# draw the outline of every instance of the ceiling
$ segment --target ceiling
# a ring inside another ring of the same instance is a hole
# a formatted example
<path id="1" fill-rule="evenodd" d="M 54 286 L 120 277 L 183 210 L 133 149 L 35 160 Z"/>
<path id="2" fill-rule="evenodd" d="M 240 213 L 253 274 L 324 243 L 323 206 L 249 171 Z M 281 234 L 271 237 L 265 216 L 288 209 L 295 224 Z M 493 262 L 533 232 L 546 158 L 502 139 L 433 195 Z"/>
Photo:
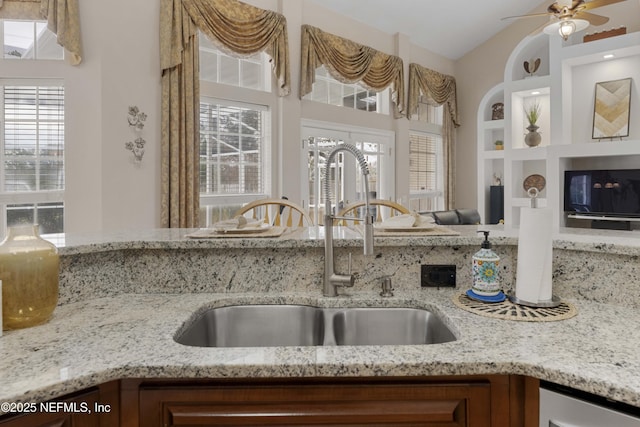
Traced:
<path id="1" fill-rule="evenodd" d="M 378 0 L 311 0 L 328 9 L 366 24 L 390 34 L 402 33 L 408 36 L 413 43 L 430 51 L 455 60 L 472 50 L 512 23 L 513 19 L 502 21 L 502 17 L 525 14 L 543 3 L 553 3 L 549 0 Z M 542 25 L 545 18 L 537 18 Z"/>

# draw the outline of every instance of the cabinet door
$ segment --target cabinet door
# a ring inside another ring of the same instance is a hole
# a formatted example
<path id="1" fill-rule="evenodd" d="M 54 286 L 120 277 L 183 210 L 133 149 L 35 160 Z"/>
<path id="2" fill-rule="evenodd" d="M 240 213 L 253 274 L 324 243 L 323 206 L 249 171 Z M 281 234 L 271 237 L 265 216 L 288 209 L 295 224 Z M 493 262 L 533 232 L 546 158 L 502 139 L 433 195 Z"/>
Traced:
<path id="1" fill-rule="evenodd" d="M 49 403 L 42 406 L 38 404 L 36 412 L 27 414 L 13 416 L 9 416 L 0 420 L 0 426 L 5 427 L 101 427 L 100 422 L 100 415 L 93 410 L 97 401 L 98 403 L 99 391 L 92 391 L 73 398 Z"/>
<path id="2" fill-rule="evenodd" d="M 140 427 L 189 426 L 307 426 L 314 425 L 337 426 L 491 426 L 491 398 L 490 383 L 481 381 L 474 383 L 442 383 L 420 384 L 390 381 L 383 384 L 351 384 L 347 383 L 296 385 L 241 385 L 162 387 L 143 387 L 140 393 Z"/>

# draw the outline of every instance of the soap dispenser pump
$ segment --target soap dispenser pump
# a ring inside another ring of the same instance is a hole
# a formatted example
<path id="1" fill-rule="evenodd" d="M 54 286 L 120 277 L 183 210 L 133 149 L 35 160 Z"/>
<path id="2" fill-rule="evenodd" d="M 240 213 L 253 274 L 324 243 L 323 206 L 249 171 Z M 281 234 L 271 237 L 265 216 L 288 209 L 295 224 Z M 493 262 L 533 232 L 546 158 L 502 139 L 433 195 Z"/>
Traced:
<path id="1" fill-rule="evenodd" d="M 500 269 L 500 257 L 492 250 L 492 246 L 489 240 L 489 231 L 477 231 L 484 233 L 484 240 L 481 245 L 481 249 L 473 255 L 472 260 L 473 260 L 472 273 L 473 282 L 472 287 L 466 294 L 471 298 L 486 302 L 502 302 L 507 298 L 501 290 Z"/>

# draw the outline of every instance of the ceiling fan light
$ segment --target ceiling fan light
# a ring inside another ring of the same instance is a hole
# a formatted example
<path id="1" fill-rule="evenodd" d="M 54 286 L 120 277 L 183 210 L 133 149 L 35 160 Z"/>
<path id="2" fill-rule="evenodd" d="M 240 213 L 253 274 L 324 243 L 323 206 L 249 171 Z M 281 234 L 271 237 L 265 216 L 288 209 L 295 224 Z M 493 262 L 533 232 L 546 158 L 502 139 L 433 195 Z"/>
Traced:
<path id="1" fill-rule="evenodd" d="M 561 37 L 566 41 L 570 35 L 574 33 L 576 30 L 576 26 L 573 20 L 564 20 L 559 23 L 561 24 L 560 25 L 558 31 Z"/>
<path id="2" fill-rule="evenodd" d="M 566 18 L 561 20 L 553 22 L 545 27 L 543 31 L 547 34 L 551 35 L 555 34 L 559 34 L 565 40 L 574 33 L 579 32 L 585 29 L 590 25 L 588 20 L 580 19 L 570 18 Z"/>

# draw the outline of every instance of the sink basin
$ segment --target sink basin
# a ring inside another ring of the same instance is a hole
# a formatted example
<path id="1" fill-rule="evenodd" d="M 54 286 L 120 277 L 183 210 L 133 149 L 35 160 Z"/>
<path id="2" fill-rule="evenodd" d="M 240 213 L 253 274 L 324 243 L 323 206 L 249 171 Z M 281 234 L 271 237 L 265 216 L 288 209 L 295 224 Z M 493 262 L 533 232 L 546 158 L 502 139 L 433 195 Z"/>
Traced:
<path id="1" fill-rule="evenodd" d="M 322 308 L 300 305 L 240 305 L 209 309 L 187 326 L 184 331 L 175 337 L 175 341 L 184 345 L 204 347 L 245 347 L 363 345 L 419 345 L 443 343 L 457 340 L 450 329 L 435 315 L 428 310 L 409 308 Z"/>
<path id="2" fill-rule="evenodd" d="M 410 345 L 433 344 L 454 341 L 455 337 L 449 328 L 435 315 L 427 310 L 407 308 L 354 308 L 337 312 L 333 318 L 333 334 L 337 345 Z"/>
<path id="3" fill-rule="evenodd" d="M 299 305 L 242 305 L 210 309 L 192 323 L 176 340 L 179 343 L 192 346 L 211 347 L 254 347 L 277 346 L 312 346 L 322 344 L 324 323 L 322 317 L 322 311 L 314 307 Z"/>

